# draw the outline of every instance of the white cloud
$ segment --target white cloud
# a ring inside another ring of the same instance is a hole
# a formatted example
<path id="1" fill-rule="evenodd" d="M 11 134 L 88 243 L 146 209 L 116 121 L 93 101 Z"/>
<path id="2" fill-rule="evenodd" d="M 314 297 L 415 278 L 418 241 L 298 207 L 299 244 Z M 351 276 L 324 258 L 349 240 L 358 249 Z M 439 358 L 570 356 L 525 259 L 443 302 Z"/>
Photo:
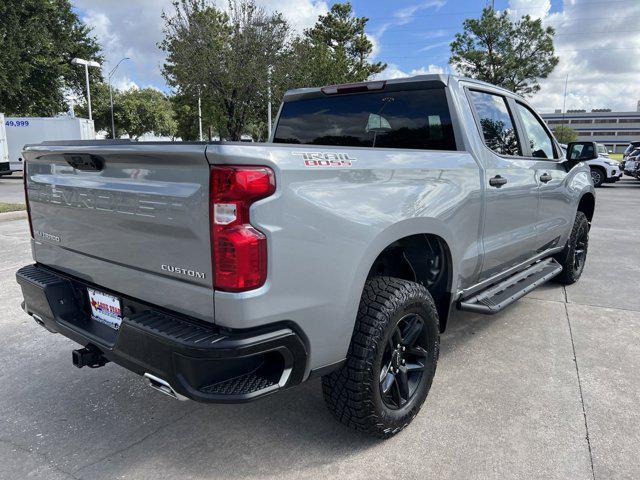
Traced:
<path id="1" fill-rule="evenodd" d="M 580 109 L 609 108 L 620 111 L 633 111 L 640 97 L 640 63 L 634 60 L 640 50 L 640 32 L 628 18 L 640 18 L 640 2 L 616 2 L 613 10 L 611 4 L 589 0 L 565 0 L 561 12 L 550 13 L 547 7 L 541 8 L 543 24 L 553 26 L 556 31 L 554 46 L 561 61 L 548 78 L 540 82 L 542 90 L 530 100 L 541 112 L 550 112 L 563 107 L 564 82 L 568 74 L 566 109 Z M 537 2 L 533 0 L 510 0 L 510 6 L 517 10 L 518 16 L 532 12 L 524 9 L 549 2 Z"/>
<path id="2" fill-rule="evenodd" d="M 103 48 L 104 60 L 103 71 L 105 77 L 121 58 L 130 56 L 131 60 L 122 63 L 114 76 L 114 84 L 122 84 L 128 78 L 135 77 L 142 86 L 152 85 L 163 86 L 164 82 L 160 72 L 165 56 L 155 44 L 162 40 L 163 22 L 161 18 L 162 10 L 171 10 L 171 0 L 157 0 L 153 2 L 142 0 L 129 0 L 117 3 L 110 0 L 75 0 L 73 4 L 84 12 L 83 19 L 91 28 Z"/>
<path id="3" fill-rule="evenodd" d="M 421 67 L 413 69 L 408 72 L 402 70 L 396 64 L 390 63 L 384 71 L 371 77 L 372 80 L 376 80 L 411 77 L 413 76 L 429 74 L 438 74 L 445 73 L 445 70 L 441 67 L 437 65 L 431 64 L 425 67 Z"/>
<path id="4" fill-rule="evenodd" d="M 310 28 L 316 23 L 318 16 L 326 14 L 330 10 L 326 1 L 300 0 L 257 0 L 257 4 L 262 6 L 268 11 L 272 11 L 276 10 L 282 13 L 296 31 L 301 32 L 306 28 Z"/>
<path id="5" fill-rule="evenodd" d="M 442 37 L 451 35 L 451 32 L 443 29 L 438 29 L 436 30 L 430 30 L 426 32 L 420 32 L 420 33 L 416 35 L 423 39 L 429 39 Z"/>
<path id="6" fill-rule="evenodd" d="M 139 85 L 129 77 L 125 75 L 126 76 L 119 77 L 117 80 L 113 81 L 113 87 L 120 90 L 140 89 Z"/>
<path id="7" fill-rule="evenodd" d="M 519 18 L 525 15 L 528 15 L 535 19 L 546 17 L 549 13 L 551 6 L 551 0 L 510 0 L 509 5 L 509 13 L 512 18 L 515 19 Z"/>
<path id="8" fill-rule="evenodd" d="M 450 41 L 448 40 L 446 41 L 438 42 L 431 44 L 429 44 L 419 49 L 418 52 L 423 52 L 431 50 L 445 45 L 449 45 Z"/>
<path id="9" fill-rule="evenodd" d="M 165 87 L 165 82 L 161 74 L 161 70 L 165 57 L 164 53 L 156 46 L 162 40 L 164 23 L 161 17 L 162 11 L 173 12 L 172 0 L 131 0 L 114 2 L 114 0 L 73 0 L 74 6 L 80 9 L 82 20 L 90 26 L 102 46 L 105 59 L 103 66 L 103 73 L 106 78 L 108 71 L 123 57 L 130 57 L 132 60 L 122 63 L 114 76 L 113 83 L 118 86 Z M 299 32 L 314 25 L 319 15 L 325 14 L 329 9 L 326 0 L 257 0 L 258 5 L 262 6 L 269 12 L 276 10 L 281 11 L 290 23 L 293 29 Z M 215 3 L 224 9 L 227 5 L 226 0 L 219 0 Z M 136 78 L 135 84 L 130 78 Z"/>

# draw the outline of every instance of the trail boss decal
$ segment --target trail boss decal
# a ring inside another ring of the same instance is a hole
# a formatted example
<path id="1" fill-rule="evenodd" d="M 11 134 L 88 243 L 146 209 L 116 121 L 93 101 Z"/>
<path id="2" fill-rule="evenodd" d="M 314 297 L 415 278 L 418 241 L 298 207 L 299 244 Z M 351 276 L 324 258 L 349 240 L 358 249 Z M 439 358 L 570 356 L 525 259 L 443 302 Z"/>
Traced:
<path id="1" fill-rule="evenodd" d="M 293 152 L 292 155 L 301 156 L 306 167 L 315 168 L 348 167 L 352 166 L 357 159 L 350 157 L 348 153 L 325 152 Z"/>

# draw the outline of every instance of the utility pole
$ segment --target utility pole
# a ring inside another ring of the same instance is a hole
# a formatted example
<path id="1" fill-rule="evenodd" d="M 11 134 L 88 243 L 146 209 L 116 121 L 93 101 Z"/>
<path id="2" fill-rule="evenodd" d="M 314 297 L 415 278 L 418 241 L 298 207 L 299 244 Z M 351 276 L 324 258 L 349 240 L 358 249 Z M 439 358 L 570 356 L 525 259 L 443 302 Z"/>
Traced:
<path id="1" fill-rule="evenodd" d="M 272 123 L 271 100 L 271 81 L 272 67 L 270 64 L 268 67 L 268 77 L 267 90 L 268 104 L 267 108 L 268 124 L 268 133 L 267 140 L 269 140 L 271 136 L 272 128 Z"/>
<path id="2" fill-rule="evenodd" d="M 98 67 L 102 66 L 96 61 L 86 60 L 78 58 L 71 59 L 71 64 L 80 65 L 84 65 L 85 69 L 86 86 L 87 94 L 87 98 L 88 112 L 89 120 L 92 120 L 92 114 L 90 93 L 89 76 L 88 67 Z"/>
<path id="3" fill-rule="evenodd" d="M 568 75 L 567 73 L 565 80 L 564 94 L 563 103 L 563 117 L 562 115 L 563 124 L 564 124 L 566 108 L 566 103 L 567 89 L 568 79 Z"/>
<path id="4" fill-rule="evenodd" d="M 202 119 L 201 98 L 201 91 L 199 86 L 198 91 L 198 111 L 199 131 L 199 141 L 203 141 L 203 136 Z"/>
<path id="5" fill-rule="evenodd" d="M 117 69 L 122 62 L 131 58 L 125 57 L 119 61 L 113 69 L 109 72 L 108 77 L 109 90 L 110 100 L 111 120 L 112 134 L 112 139 L 116 138 L 115 124 L 114 119 L 114 109 L 112 89 L 111 79 Z"/>

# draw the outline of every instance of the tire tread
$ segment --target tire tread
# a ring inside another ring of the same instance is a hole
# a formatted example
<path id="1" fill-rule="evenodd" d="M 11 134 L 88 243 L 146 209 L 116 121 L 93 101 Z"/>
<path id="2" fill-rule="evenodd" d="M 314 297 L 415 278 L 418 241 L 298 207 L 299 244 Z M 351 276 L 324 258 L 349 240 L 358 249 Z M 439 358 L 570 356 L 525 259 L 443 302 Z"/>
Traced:
<path id="1" fill-rule="evenodd" d="M 392 277 L 381 276 L 369 278 L 364 288 L 346 362 L 341 368 L 323 377 L 322 381 L 323 395 L 329 409 L 338 420 L 348 426 L 380 438 L 387 438 L 397 433 L 410 423 L 420 409 L 421 401 L 412 407 L 399 424 L 391 426 L 376 411 L 373 396 L 373 389 L 378 388 L 377 375 L 373 369 L 378 350 L 384 342 L 386 328 L 395 311 L 407 302 L 416 301 L 424 302 L 424 307 L 430 313 L 428 321 L 438 321 L 437 312 L 433 299 L 425 287 L 417 283 Z M 438 336 L 436 336 L 435 361 L 438 355 Z M 426 380 L 431 384 L 432 377 Z"/>

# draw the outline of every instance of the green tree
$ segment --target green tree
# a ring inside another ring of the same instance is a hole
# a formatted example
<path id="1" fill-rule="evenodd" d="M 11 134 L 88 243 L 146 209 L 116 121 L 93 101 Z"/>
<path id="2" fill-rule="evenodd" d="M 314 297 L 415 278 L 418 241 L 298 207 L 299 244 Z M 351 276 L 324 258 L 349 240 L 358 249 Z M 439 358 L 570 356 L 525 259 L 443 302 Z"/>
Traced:
<path id="1" fill-rule="evenodd" d="M 300 65 L 298 69 L 302 75 L 301 79 L 306 81 L 306 86 L 312 86 L 363 81 L 373 75 L 381 72 L 386 68 L 386 64 L 381 62 L 371 63 L 369 59 L 373 49 L 373 45 L 366 35 L 365 30 L 368 18 L 354 16 L 351 3 L 335 3 L 327 14 L 319 16 L 315 26 L 304 31 L 304 37 L 293 42 L 294 59 Z"/>
<path id="2" fill-rule="evenodd" d="M 235 140 L 239 140 L 247 124 L 266 116 L 266 95 L 269 68 L 279 64 L 287 51 L 288 25 L 280 13 L 268 14 L 252 0 L 230 0 L 228 13 L 206 0 L 182 0 L 174 2 L 174 13 L 163 15 L 165 23 L 165 39 L 158 45 L 168 54 L 162 73 L 178 95 L 191 99 L 189 105 L 197 105 L 197 97 L 202 96 L 204 124 L 213 126 L 223 136 Z"/>
<path id="3" fill-rule="evenodd" d="M 132 88 L 123 92 L 113 89 L 114 105 L 114 119 L 116 130 L 116 138 L 125 135 L 135 139 L 147 133 L 166 136 L 176 136 L 177 126 L 172 101 L 160 91 L 150 88 L 141 89 Z M 108 85 L 99 82 L 92 90 L 92 110 L 96 131 L 103 131 L 107 133 L 107 137 L 111 139 L 111 116 Z M 79 116 L 87 116 L 86 102 L 76 107 L 76 111 Z"/>
<path id="4" fill-rule="evenodd" d="M 120 122 L 120 127 L 124 133 L 128 134 L 130 138 L 136 139 L 147 133 L 153 133 L 164 136 L 174 136 L 176 131 L 176 123 L 171 102 L 164 93 L 152 88 L 146 88 L 142 89 L 132 88 L 120 94 L 118 99 L 119 109 L 122 113 L 122 118 Z"/>
<path id="5" fill-rule="evenodd" d="M 176 124 L 176 136 L 181 138 L 184 141 L 195 141 L 199 139 L 198 121 L 197 100 L 183 94 L 177 94 L 170 97 L 175 116 Z"/>
<path id="6" fill-rule="evenodd" d="M 193 138 L 197 129 L 197 99 L 201 96 L 203 124 L 206 131 L 209 127 L 223 138 L 238 140 L 242 134 L 249 133 L 256 139 L 266 139 L 267 82 L 271 79 L 273 114 L 287 89 L 299 87 L 361 81 L 383 70 L 387 65 L 368 61 L 373 47 L 364 32 L 368 18 L 354 16 L 350 4 L 335 4 L 327 15 L 320 16 L 315 26 L 300 36 L 293 36 L 289 26 L 280 13 L 268 14 L 251 0 L 230 0 L 228 13 L 217 7 L 209 0 L 180 0 L 173 3 L 173 12 L 163 14 L 165 25 L 165 40 L 158 45 L 168 54 L 163 73 L 168 82 L 175 90 L 174 105 L 180 105 L 176 108 L 179 129 L 184 138 Z"/>
<path id="7" fill-rule="evenodd" d="M 578 135 L 576 131 L 572 128 L 566 125 L 559 125 L 554 128 L 553 133 L 557 140 L 561 143 L 567 143 L 576 141 L 578 139 Z"/>
<path id="8" fill-rule="evenodd" d="M 96 132 L 101 131 L 108 132 L 108 138 L 111 138 L 111 119 L 109 89 L 108 84 L 101 82 L 94 82 L 91 86 L 92 115 Z M 88 118 L 88 110 L 84 96 L 82 102 L 74 107 L 74 112 L 78 117 Z M 117 97 L 120 92 L 114 89 L 114 104 L 118 105 Z"/>
<path id="9" fill-rule="evenodd" d="M 69 0 L 1 0 L 0 5 L 0 111 L 13 115 L 51 116 L 67 110 L 64 92 L 84 94 L 84 68 L 70 64 L 72 58 L 77 57 L 101 61 L 100 46 L 90 34 L 88 27 L 81 23 Z M 101 80 L 100 70 L 92 68 L 90 73 L 92 81 Z"/>
<path id="10" fill-rule="evenodd" d="M 506 11 L 498 13 L 491 8 L 485 8 L 480 19 L 468 19 L 463 22 L 463 33 L 457 33 L 450 46 L 451 52 L 449 63 L 463 75 L 482 80 L 508 89 L 523 95 L 531 95 L 540 89 L 538 81 L 548 76 L 560 60 L 554 54 L 553 37 L 556 31 L 551 27 L 543 27 L 540 19 L 533 20 L 527 15 L 514 23 L 510 20 Z"/>

